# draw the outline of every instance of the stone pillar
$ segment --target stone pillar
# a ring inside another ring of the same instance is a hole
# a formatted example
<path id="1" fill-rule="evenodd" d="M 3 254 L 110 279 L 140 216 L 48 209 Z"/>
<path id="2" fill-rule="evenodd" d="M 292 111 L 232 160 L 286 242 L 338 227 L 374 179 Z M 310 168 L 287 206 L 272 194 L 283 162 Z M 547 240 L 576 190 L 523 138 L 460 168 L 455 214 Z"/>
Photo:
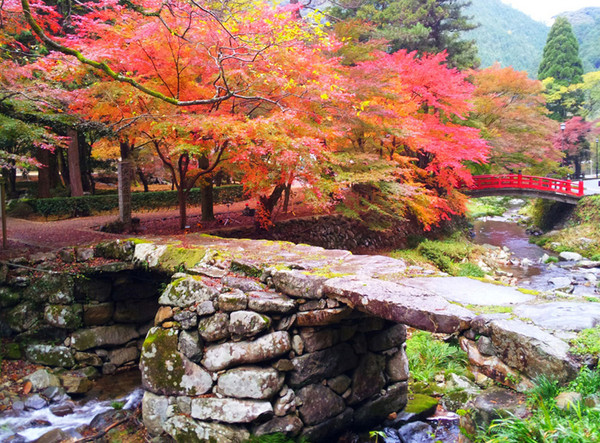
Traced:
<path id="1" fill-rule="evenodd" d="M 126 230 L 131 230 L 131 216 L 132 212 L 131 205 L 131 192 L 132 170 L 131 163 L 128 161 L 120 161 L 118 165 L 118 191 L 119 213 L 119 219 L 124 225 Z"/>

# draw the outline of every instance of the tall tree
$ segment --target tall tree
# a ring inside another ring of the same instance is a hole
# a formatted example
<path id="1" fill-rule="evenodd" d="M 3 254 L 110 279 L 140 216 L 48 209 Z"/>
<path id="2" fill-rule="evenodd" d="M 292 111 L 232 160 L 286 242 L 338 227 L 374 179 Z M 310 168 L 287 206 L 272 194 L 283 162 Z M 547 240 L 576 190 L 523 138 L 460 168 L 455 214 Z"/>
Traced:
<path id="1" fill-rule="evenodd" d="M 538 79 L 542 80 L 552 77 L 558 84 L 566 86 L 583 82 L 583 71 L 582 62 L 579 55 L 579 44 L 573 32 L 570 22 L 565 17 L 558 17 L 555 21 L 550 31 L 544 48 L 542 60 L 539 67 L 538 74 Z"/>
<path id="2" fill-rule="evenodd" d="M 477 51 L 474 40 L 464 39 L 461 33 L 476 27 L 464 13 L 464 8 L 470 3 L 462 0 L 343 0 L 333 3 L 332 15 L 345 19 L 358 19 L 357 25 L 363 25 L 363 38 L 388 41 L 387 52 L 393 53 L 401 49 L 422 53 L 438 53 L 444 51 L 448 53 L 447 65 L 463 69 L 478 66 Z M 364 27 L 364 23 L 371 23 L 371 27 Z"/>
<path id="3" fill-rule="evenodd" d="M 553 141 L 555 148 L 562 150 L 565 154 L 565 163 L 569 164 L 573 164 L 576 178 L 581 175 L 581 162 L 589 157 L 590 148 L 590 144 L 587 138 L 592 130 L 592 123 L 587 122 L 580 117 L 574 117 L 565 122 L 565 129 L 556 132 Z"/>

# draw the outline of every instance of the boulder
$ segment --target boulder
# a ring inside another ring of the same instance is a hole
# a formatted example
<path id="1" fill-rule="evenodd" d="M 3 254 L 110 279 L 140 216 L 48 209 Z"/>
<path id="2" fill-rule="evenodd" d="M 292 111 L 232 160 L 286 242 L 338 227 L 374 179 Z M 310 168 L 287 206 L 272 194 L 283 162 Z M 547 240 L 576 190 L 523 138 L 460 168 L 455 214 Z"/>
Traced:
<path id="1" fill-rule="evenodd" d="M 24 406 L 26 410 L 38 410 L 43 408 L 47 406 L 48 404 L 47 400 L 42 397 L 41 395 L 36 393 L 27 397 L 24 401 Z"/>
<path id="2" fill-rule="evenodd" d="M 157 394 L 170 395 L 202 395 L 212 388 L 212 376 L 201 367 L 190 360 L 178 350 L 178 331 L 171 329 L 166 330 L 161 328 L 154 327 L 149 332 L 144 342 L 140 360 L 140 369 L 142 376 L 142 384 L 145 389 Z"/>
<path id="3" fill-rule="evenodd" d="M 108 302 L 111 298 L 112 283 L 108 280 L 97 278 L 91 278 L 89 279 L 76 279 L 74 292 L 76 300 L 80 302 L 89 303 L 95 302 L 100 303 Z"/>
<path id="4" fill-rule="evenodd" d="M 111 326 L 103 326 L 79 330 L 73 333 L 71 337 L 71 346 L 77 350 L 82 351 L 98 347 L 121 345 L 140 337 L 135 327 L 126 325 L 113 325 Z"/>
<path id="5" fill-rule="evenodd" d="M 173 319 L 180 324 L 180 327 L 185 330 L 188 330 L 197 327 L 197 317 L 196 313 L 188 310 L 184 310 L 174 314 Z"/>
<path id="6" fill-rule="evenodd" d="M 84 376 L 80 373 L 74 371 L 72 372 L 67 372 L 60 375 L 61 382 L 63 387 L 68 394 L 83 394 L 91 390 L 93 386 L 93 382 L 88 378 Z"/>
<path id="7" fill-rule="evenodd" d="M 17 332 L 22 332 L 31 330 L 34 326 L 38 324 L 43 316 L 43 312 L 37 302 L 25 301 L 11 308 L 6 312 L 5 321 L 11 329 Z"/>
<path id="8" fill-rule="evenodd" d="M 37 439 L 36 438 L 35 443 L 60 443 L 68 441 L 72 438 L 69 434 L 62 430 L 57 428 L 55 428 L 45 433 Z"/>
<path id="9" fill-rule="evenodd" d="M 271 403 L 267 401 L 243 400 L 227 398 L 194 398 L 191 402 L 191 417 L 201 420 L 212 420 L 229 423 L 249 423 L 261 418 L 265 418 L 273 415 L 273 409 Z"/>
<path id="10" fill-rule="evenodd" d="M 70 348 L 64 346 L 42 345 L 30 345 L 26 347 L 25 353 L 27 360 L 31 361 L 31 362 L 47 366 L 70 368 L 74 366 L 75 362 L 73 352 Z"/>
<path id="11" fill-rule="evenodd" d="M 284 380 L 284 376 L 274 369 L 270 368 L 248 367 L 240 367 L 228 371 L 221 375 L 218 380 L 218 384 L 219 392 L 226 396 L 238 398 L 263 399 L 270 399 L 281 390 Z"/>
<path id="12" fill-rule="evenodd" d="M 41 369 L 25 377 L 24 376 L 24 380 L 31 382 L 32 386 L 31 391 L 34 392 L 38 392 L 43 390 L 49 387 L 60 387 L 60 382 L 59 378 L 55 375 L 44 369 Z"/>
<path id="13" fill-rule="evenodd" d="M 296 322 L 298 326 L 308 327 L 317 326 L 325 326 L 339 323 L 340 322 L 351 315 L 353 311 L 347 307 L 343 307 L 339 308 L 326 309 L 304 312 L 298 312 Z"/>
<path id="14" fill-rule="evenodd" d="M 240 337 L 252 337 L 269 328 L 271 324 L 271 319 L 268 317 L 252 311 L 235 311 L 230 314 L 229 323 L 229 331 L 233 336 Z"/>
<path id="15" fill-rule="evenodd" d="M 523 395 L 515 392 L 497 387 L 494 387 L 484 391 L 477 396 L 468 404 L 468 408 L 471 410 L 470 419 L 466 421 L 461 420 L 461 424 L 468 424 L 471 419 L 474 425 L 467 426 L 467 429 L 471 428 L 476 429 L 480 427 L 487 428 L 493 420 L 514 416 L 518 418 L 524 418 L 528 413 L 527 404 Z"/>
<path id="16" fill-rule="evenodd" d="M 210 371 L 218 371 L 230 367 L 239 365 L 256 363 L 273 359 L 285 354 L 291 350 L 291 341 L 288 333 L 283 331 L 278 331 L 260 337 L 253 341 L 247 341 L 236 343 L 227 343 L 210 346 L 206 351 L 202 364 Z"/>
<path id="17" fill-rule="evenodd" d="M 287 295 L 294 297 L 298 297 L 312 299 L 318 299 L 322 298 L 323 292 L 323 284 L 327 279 L 327 277 L 308 274 L 298 270 L 275 270 L 272 275 L 273 284 L 277 290 Z"/>
<path id="18" fill-rule="evenodd" d="M 302 328 L 300 331 L 300 335 L 305 350 L 310 353 L 332 347 L 340 342 L 340 331 L 337 329 L 326 328 L 328 329 Z"/>
<path id="19" fill-rule="evenodd" d="M 564 251 L 559 254 L 559 258 L 562 260 L 567 261 L 581 261 L 583 258 L 581 254 L 573 252 L 565 251 Z"/>

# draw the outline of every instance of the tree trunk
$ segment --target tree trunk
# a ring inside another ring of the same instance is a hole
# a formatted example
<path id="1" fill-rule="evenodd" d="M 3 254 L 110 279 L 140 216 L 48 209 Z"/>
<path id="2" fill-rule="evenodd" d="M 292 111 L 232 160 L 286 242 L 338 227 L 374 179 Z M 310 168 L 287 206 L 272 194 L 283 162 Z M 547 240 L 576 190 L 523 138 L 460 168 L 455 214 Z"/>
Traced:
<path id="1" fill-rule="evenodd" d="M 68 149 L 68 166 L 70 189 L 70 193 L 72 197 L 76 197 L 83 196 L 83 187 L 81 175 L 80 160 L 80 152 L 77 131 L 70 129 L 66 132 L 70 138 Z"/>
<path id="2" fill-rule="evenodd" d="M 187 225 L 187 197 L 186 193 L 181 185 L 177 190 L 178 194 L 179 211 L 180 217 L 180 229 L 184 230 Z"/>
<path id="3" fill-rule="evenodd" d="M 120 142 L 121 160 L 118 165 L 118 187 L 119 209 L 119 219 L 123 224 L 125 230 L 130 231 L 132 226 L 131 221 L 132 216 L 131 199 L 131 191 L 132 169 L 129 159 L 131 148 L 129 141 L 123 140 Z"/>
<path id="4" fill-rule="evenodd" d="M 49 177 L 49 190 L 58 187 L 61 183 L 61 178 L 59 168 L 58 153 L 56 152 L 52 153 L 48 151 L 48 161 L 47 166 Z"/>
<path id="5" fill-rule="evenodd" d="M 39 163 L 44 166 L 38 167 L 38 187 L 37 198 L 50 198 L 50 182 L 51 184 L 50 175 L 50 170 L 49 166 L 50 160 L 50 151 L 45 149 L 39 148 L 37 150 L 36 158 Z"/>
<path id="6" fill-rule="evenodd" d="M 259 200 L 267 214 L 269 218 L 272 218 L 272 213 L 274 209 L 281 197 L 285 189 L 286 185 L 277 185 L 273 190 L 270 196 L 260 196 Z"/>
<path id="7" fill-rule="evenodd" d="M 290 199 L 291 191 L 291 183 L 290 183 L 285 186 L 284 193 L 283 212 L 283 213 L 287 214 L 288 212 L 289 203 Z"/>
<path id="8" fill-rule="evenodd" d="M 214 220 L 214 207 L 213 184 L 212 179 L 205 179 L 206 182 L 201 183 L 200 187 L 201 193 L 201 209 L 202 213 L 201 220 L 204 221 L 210 221 Z"/>
<path id="9" fill-rule="evenodd" d="M 140 167 L 138 167 L 137 166 L 136 171 L 140 180 L 141 181 L 143 186 L 144 192 L 149 192 L 149 188 L 148 181 L 145 175 Z"/>
<path id="10" fill-rule="evenodd" d="M 83 191 L 88 193 L 95 194 L 95 186 L 92 173 L 93 171 L 90 163 L 91 151 L 91 147 L 83 134 L 79 134 L 78 139 L 79 148 L 80 156 L 80 166 L 81 176 Z"/>
<path id="11" fill-rule="evenodd" d="M 59 149 L 56 155 L 59 174 L 59 178 L 62 185 L 66 188 L 70 185 L 69 178 L 68 165 L 65 159 L 63 149 Z"/>

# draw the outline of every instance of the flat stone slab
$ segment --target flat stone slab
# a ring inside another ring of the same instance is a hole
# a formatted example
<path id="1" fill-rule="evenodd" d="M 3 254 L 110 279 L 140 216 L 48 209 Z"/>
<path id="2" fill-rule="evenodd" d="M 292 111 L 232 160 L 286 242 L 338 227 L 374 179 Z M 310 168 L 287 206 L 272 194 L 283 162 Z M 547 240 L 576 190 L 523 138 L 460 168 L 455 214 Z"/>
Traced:
<path id="1" fill-rule="evenodd" d="M 546 329 L 566 331 L 578 331 L 589 328 L 592 328 L 600 324 L 600 303 L 555 302 L 537 305 L 523 305 L 516 307 L 512 312 L 519 317 L 530 319 L 536 325 Z"/>
<path id="2" fill-rule="evenodd" d="M 424 278 L 414 278 L 403 280 L 402 284 L 423 290 L 429 291 L 442 297 L 447 300 L 465 305 L 488 305 L 503 306 L 515 304 L 526 303 L 534 299 L 534 296 L 523 293 L 512 287 L 491 284 L 465 277 L 426 277 Z"/>
<path id="3" fill-rule="evenodd" d="M 467 329 L 475 314 L 468 310 L 457 305 L 451 304 L 442 297 L 426 290 L 387 281 L 363 277 L 342 277 L 330 279 L 326 281 L 323 288 L 323 294 L 336 299 L 355 308 L 375 316 L 431 332 L 452 333 Z"/>

